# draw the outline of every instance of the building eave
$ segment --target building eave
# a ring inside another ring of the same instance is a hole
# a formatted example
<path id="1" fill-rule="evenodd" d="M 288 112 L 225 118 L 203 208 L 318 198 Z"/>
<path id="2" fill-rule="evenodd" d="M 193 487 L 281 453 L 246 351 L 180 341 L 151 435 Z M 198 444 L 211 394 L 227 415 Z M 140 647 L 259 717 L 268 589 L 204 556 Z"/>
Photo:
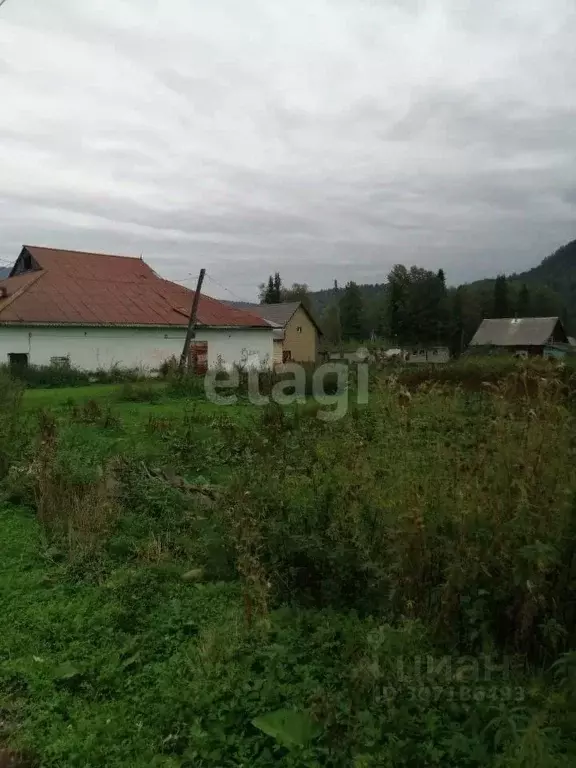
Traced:
<path id="1" fill-rule="evenodd" d="M 14 328 L 23 327 L 31 327 L 44 328 L 48 327 L 67 328 L 115 328 L 138 329 L 182 330 L 187 330 L 188 324 L 177 325 L 175 324 L 141 324 L 119 323 L 95 323 L 91 324 L 85 323 L 61 322 L 4 321 L 0 320 L 0 327 L 10 327 Z M 241 330 L 262 330 L 272 332 L 273 328 L 266 325 L 251 326 L 240 326 L 234 325 L 230 326 L 214 325 L 196 325 L 197 330 L 222 330 L 226 331 Z"/>

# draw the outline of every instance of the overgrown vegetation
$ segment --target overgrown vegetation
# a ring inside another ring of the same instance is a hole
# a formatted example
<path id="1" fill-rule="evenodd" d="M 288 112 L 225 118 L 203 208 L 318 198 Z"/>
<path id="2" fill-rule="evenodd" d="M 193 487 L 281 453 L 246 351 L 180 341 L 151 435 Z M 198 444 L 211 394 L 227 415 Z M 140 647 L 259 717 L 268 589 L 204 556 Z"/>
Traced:
<path id="1" fill-rule="evenodd" d="M 481 361 L 444 368 L 418 371 L 418 380 L 375 372 L 369 405 L 359 408 L 351 401 L 348 415 L 336 422 L 316 418 L 325 405 L 311 402 L 293 407 L 214 406 L 199 398 L 195 380 L 169 378 L 166 391 L 141 383 L 121 387 L 107 398 L 64 401 L 51 409 L 29 410 L 18 383 L 2 381 L 0 419 L 15 442 L 0 437 L 3 497 L 0 515 L 4 631 L 0 675 L 3 738 L 7 749 L 23 749 L 42 766 L 356 766 L 423 766 L 525 768 L 572 766 L 576 759 L 574 680 L 575 615 L 573 605 L 576 532 L 576 452 L 571 375 L 555 364 Z"/>
<path id="2" fill-rule="evenodd" d="M 533 382 L 537 376 L 548 377 L 553 370 L 555 379 L 566 387 L 565 394 L 569 395 L 576 387 L 576 359 L 568 356 L 561 362 L 553 362 L 537 357 L 531 360 L 527 369 L 526 363 L 507 355 L 503 354 L 486 357 L 476 356 L 466 356 L 448 365 L 419 365 L 399 366 L 395 372 L 400 383 L 411 389 L 432 383 L 453 385 L 465 390 L 482 391 L 487 383 L 497 384 L 507 379 L 522 380 L 528 371 Z"/>
<path id="3" fill-rule="evenodd" d="M 0 370 L 5 376 L 9 376 L 21 382 L 30 388 L 82 387 L 92 383 L 106 384 L 137 381 L 143 379 L 145 375 L 141 370 L 124 368 L 117 366 L 107 370 L 99 370 L 92 372 L 84 371 L 69 365 L 58 364 L 42 366 L 34 365 L 16 366 L 11 369 L 7 366 L 0 366 Z"/>

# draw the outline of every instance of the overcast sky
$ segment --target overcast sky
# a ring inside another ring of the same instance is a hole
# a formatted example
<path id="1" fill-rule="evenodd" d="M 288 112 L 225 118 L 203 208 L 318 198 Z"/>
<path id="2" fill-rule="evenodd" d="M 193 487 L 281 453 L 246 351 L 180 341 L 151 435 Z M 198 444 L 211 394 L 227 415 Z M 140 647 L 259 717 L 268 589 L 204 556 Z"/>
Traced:
<path id="1" fill-rule="evenodd" d="M 204 266 L 210 275 L 240 298 L 255 299 L 256 285 L 278 269 L 286 282 L 306 282 L 313 288 L 328 287 L 337 281 L 382 282 L 395 262 L 445 269 L 450 283 L 527 268 L 576 235 L 576 3 L 572 0 L 339 0 L 53 0 L 7 0 L 0 9 L 0 260 L 14 261 L 22 243 L 140 255 L 166 277 L 182 280 Z M 205 292 L 230 298 L 219 286 L 208 281 Z"/>

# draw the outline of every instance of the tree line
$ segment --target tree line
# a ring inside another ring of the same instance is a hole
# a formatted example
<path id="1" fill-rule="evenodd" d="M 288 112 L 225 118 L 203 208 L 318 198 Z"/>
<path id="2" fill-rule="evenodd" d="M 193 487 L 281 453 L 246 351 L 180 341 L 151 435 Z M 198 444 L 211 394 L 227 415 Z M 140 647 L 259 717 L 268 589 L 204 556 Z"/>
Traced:
<path id="1" fill-rule="evenodd" d="M 295 301 L 301 301 L 310 312 L 313 308 L 313 301 L 307 284 L 293 283 L 290 288 L 285 287 L 279 274 L 277 271 L 274 275 L 270 275 L 267 282 L 259 284 L 259 300 L 261 304 L 274 304 Z"/>
<path id="2" fill-rule="evenodd" d="M 392 345 L 403 346 L 424 346 L 441 345 L 448 346 L 453 354 L 458 354 L 469 342 L 483 318 L 496 318 L 565 315 L 562 301 L 556 292 L 544 285 L 524 282 L 501 275 L 494 280 L 485 280 L 456 287 L 447 287 L 443 269 L 433 271 L 416 266 L 407 267 L 397 263 L 390 272 L 385 283 L 374 285 L 359 285 L 352 280 L 341 289 L 335 281 L 333 290 L 311 293 L 306 284 L 295 283 L 289 288 L 284 287 L 280 274 L 271 275 L 266 283 L 260 285 L 260 303 L 277 303 L 287 301 L 302 301 L 308 310 L 317 315 L 328 342 L 337 344 L 343 341 L 377 339 Z"/>

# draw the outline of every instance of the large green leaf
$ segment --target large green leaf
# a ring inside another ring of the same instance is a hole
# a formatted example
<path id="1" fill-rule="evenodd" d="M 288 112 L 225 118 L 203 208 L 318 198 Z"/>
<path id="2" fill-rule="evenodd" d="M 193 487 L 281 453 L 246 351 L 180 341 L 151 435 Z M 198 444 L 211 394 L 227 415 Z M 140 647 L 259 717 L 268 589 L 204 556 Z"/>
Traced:
<path id="1" fill-rule="evenodd" d="M 275 739 L 279 743 L 286 747 L 304 746 L 320 733 L 320 727 L 312 720 L 308 714 L 289 709 L 280 709 L 257 717 L 252 720 L 252 724 L 261 731 Z"/>

